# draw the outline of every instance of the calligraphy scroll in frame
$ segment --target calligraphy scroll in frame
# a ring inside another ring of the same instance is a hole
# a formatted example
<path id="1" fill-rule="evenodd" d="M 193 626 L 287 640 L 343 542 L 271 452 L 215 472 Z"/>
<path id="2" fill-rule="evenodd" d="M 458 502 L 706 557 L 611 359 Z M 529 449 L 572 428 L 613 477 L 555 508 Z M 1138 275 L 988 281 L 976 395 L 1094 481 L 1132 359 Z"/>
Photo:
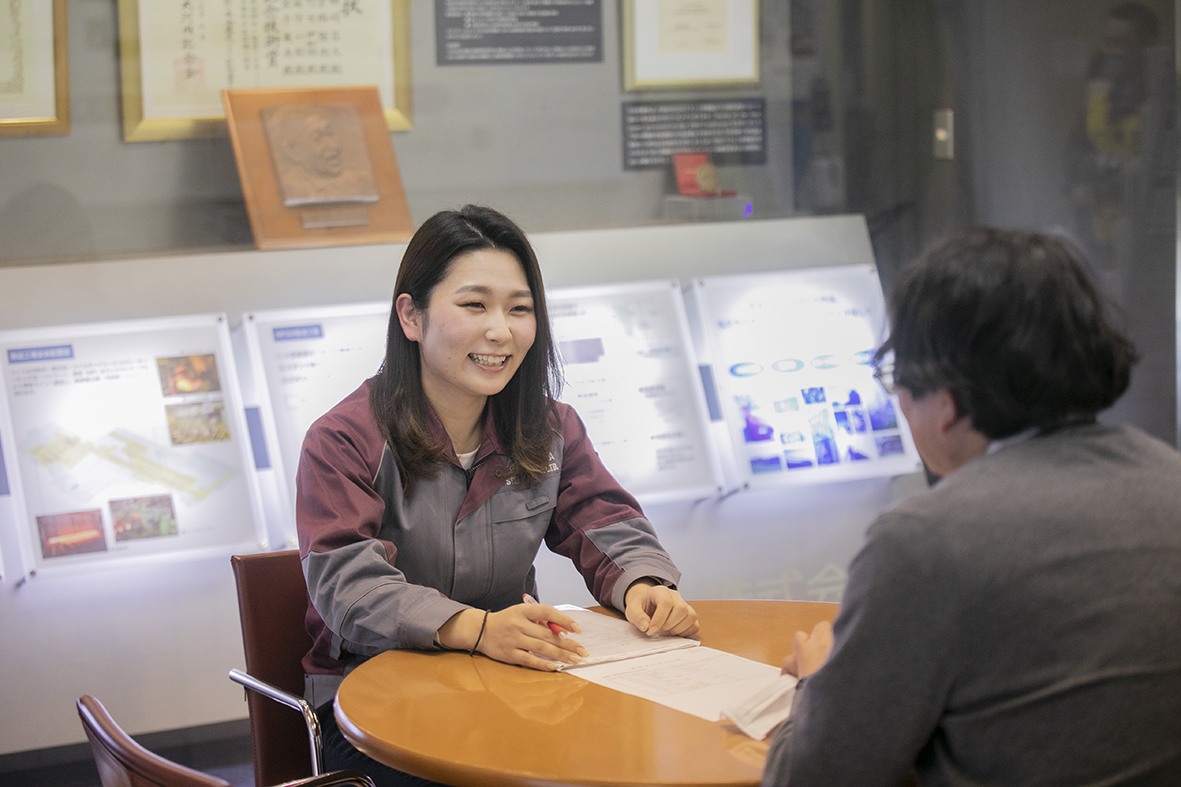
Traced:
<path id="1" fill-rule="evenodd" d="M 67 10 L 67 0 L 55 0 L 51 3 L 34 0 L 17 0 L 0 6 L 0 52 L 5 53 L 0 63 L 0 137 L 60 136 L 70 134 L 69 72 Z"/>
<path id="2" fill-rule="evenodd" d="M 376 84 L 388 130 L 407 130 L 413 127 L 409 0 L 247 0 L 119 0 L 119 39 L 122 76 L 124 140 L 143 141 L 225 136 L 227 127 L 221 97 L 222 89 L 278 88 L 283 89 L 325 88 Z"/>

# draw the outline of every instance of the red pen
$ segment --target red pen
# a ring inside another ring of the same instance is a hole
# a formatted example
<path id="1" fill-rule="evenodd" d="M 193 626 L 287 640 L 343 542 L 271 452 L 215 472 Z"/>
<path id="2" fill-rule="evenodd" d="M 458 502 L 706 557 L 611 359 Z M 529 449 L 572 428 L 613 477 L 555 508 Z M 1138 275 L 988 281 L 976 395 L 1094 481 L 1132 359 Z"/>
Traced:
<path id="1" fill-rule="evenodd" d="M 546 624 L 554 634 L 560 637 L 564 637 L 567 636 L 566 631 L 558 624 L 551 621 L 547 621 Z M 530 594 L 524 593 L 522 596 L 523 602 L 527 604 L 538 604 L 537 600 L 533 598 Z"/>

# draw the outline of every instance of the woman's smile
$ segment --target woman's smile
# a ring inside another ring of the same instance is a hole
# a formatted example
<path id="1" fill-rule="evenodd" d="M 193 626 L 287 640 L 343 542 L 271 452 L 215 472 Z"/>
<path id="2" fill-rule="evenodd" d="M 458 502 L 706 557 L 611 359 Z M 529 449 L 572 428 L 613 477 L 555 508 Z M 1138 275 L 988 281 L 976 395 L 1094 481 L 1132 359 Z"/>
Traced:
<path id="1" fill-rule="evenodd" d="M 470 353 L 468 357 L 472 359 L 476 364 L 485 367 L 503 368 L 511 357 L 506 355 L 494 355 Z"/>

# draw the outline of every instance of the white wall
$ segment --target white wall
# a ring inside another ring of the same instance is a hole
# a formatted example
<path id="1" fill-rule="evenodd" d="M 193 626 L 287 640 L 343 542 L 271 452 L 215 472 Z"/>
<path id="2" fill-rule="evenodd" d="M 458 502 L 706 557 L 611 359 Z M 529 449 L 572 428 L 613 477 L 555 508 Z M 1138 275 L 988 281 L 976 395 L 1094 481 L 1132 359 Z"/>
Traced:
<path id="1" fill-rule="evenodd" d="M 10 498 L 0 496 L 0 543 L 6 576 L 0 584 L 0 657 L 4 678 L 0 688 L 0 755 L 84 741 L 73 702 L 88 692 L 102 699 L 132 733 L 151 732 L 245 718 L 242 692 L 225 677 L 227 670 L 243 663 L 236 602 L 228 555 L 56 572 L 22 580 Z M 241 253 L 0 268 L 0 329 L 225 311 L 235 325 L 243 311 L 378 300 L 389 297 L 402 245 Z M 838 598 L 845 568 L 871 519 L 881 510 L 922 487 L 921 478 L 910 476 L 899 479 L 846 483 L 782 491 L 745 492 L 720 500 L 652 506 L 647 512 L 685 576 L 682 588 L 688 597 Z M 534 234 L 548 285 L 559 286 L 706 275 L 872 261 L 865 224 L 858 216 Z M 545 552 L 537 561 L 542 593 L 548 601 L 591 602 L 573 568 Z"/>

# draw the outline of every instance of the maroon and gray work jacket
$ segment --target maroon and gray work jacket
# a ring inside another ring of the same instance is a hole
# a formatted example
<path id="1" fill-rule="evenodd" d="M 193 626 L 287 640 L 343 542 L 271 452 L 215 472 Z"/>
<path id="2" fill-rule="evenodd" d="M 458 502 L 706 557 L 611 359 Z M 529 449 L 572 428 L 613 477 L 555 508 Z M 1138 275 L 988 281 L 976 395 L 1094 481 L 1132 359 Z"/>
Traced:
<path id="1" fill-rule="evenodd" d="M 558 402 L 549 472 L 543 480 L 529 486 L 508 481 L 508 464 L 489 414 L 472 470 L 462 468 L 434 411 L 429 421 L 449 460 L 434 478 L 417 478 L 411 495 L 406 498 L 392 450 L 382 437 L 368 407 L 367 382 L 313 424 L 304 441 L 297 479 L 297 525 L 301 557 L 310 600 L 306 621 L 315 644 L 302 663 L 308 676 L 307 699 L 317 706 L 331 699 L 345 672 L 371 656 L 390 649 L 435 649 L 435 631 L 452 616 L 467 608 L 498 610 L 521 602 L 523 592 L 537 596 L 533 562 L 543 540 L 550 550 L 571 559 L 598 603 L 623 610 L 626 589 L 636 580 L 647 576 L 674 587 L 681 577 L 634 499 L 620 487 L 600 462 L 574 409 Z"/>

